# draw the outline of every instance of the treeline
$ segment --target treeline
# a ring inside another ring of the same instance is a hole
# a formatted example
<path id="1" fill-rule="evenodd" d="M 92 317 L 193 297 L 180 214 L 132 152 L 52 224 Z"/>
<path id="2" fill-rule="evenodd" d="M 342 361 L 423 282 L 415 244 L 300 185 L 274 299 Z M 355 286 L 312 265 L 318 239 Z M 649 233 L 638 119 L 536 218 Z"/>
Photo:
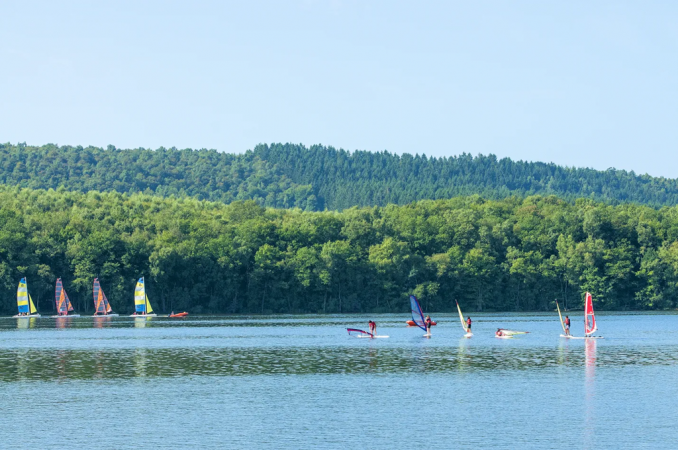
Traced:
<path id="1" fill-rule="evenodd" d="M 468 154 L 446 158 L 430 158 L 423 155 L 395 155 L 387 152 L 373 153 L 363 151 L 349 152 L 328 147 L 285 144 L 261 145 L 241 155 L 221 153 L 214 150 L 179 150 L 172 148 L 120 150 L 110 145 L 107 149 L 48 145 L 36 147 L 0 143 L 0 184 L 38 189 L 61 188 L 71 191 L 87 192 L 91 190 L 151 194 L 163 196 L 187 196 L 226 203 L 241 200 L 253 200 L 263 206 L 279 208 L 300 208 L 308 211 L 341 210 L 357 206 L 384 206 L 390 204 L 405 204 L 424 199 L 445 199 L 463 195 L 480 195 L 488 199 L 500 199 L 515 196 L 554 195 L 572 202 L 578 198 L 586 198 L 611 204 L 630 202 L 658 207 L 678 205 L 678 180 L 652 177 L 619 170 L 600 171 L 562 167 L 554 164 L 515 162 L 507 158 L 499 160 L 494 155 L 474 157 Z"/>
<path id="2" fill-rule="evenodd" d="M 478 194 L 490 199 L 500 199 L 512 196 L 553 195 L 572 201 L 578 198 L 587 198 L 613 204 L 629 202 L 659 206 L 678 204 L 678 180 L 652 177 L 647 175 L 638 176 L 633 172 L 610 169 L 606 171 L 566 167 L 538 162 L 513 161 L 509 158 L 497 159 L 494 155 L 474 157 L 466 153 L 456 156 L 439 158 L 406 154 L 400 156 L 387 152 L 347 151 L 330 147 L 287 144 L 261 145 L 254 148 L 254 154 L 276 166 L 294 182 L 313 186 L 319 203 L 330 209 L 340 210 L 354 206 L 383 206 L 391 203 L 404 204 L 424 199 L 444 199 L 456 196 Z"/>
<path id="3" fill-rule="evenodd" d="M 165 196 L 187 196 L 226 203 L 241 200 L 254 200 L 261 205 L 279 208 L 289 208 L 296 207 L 308 210 L 316 210 L 318 206 L 311 186 L 294 183 L 273 165 L 248 152 L 242 155 L 220 153 L 215 150 L 179 150 L 172 148 L 120 150 L 110 146 L 106 149 L 94 147 L 44 145 L 39 147 L 5 144 L 0 144 L 0 184 L 38 189 L 55 189 L 62 188 L 72 191 L 115 191 L 123 193 L 144 193 Z"/>
<path id="4" fill-rule="evenodd" d="M 557 297 L 570 308 L 582 308 L 584 290 L 592 292 L 597 309 L 675 309 L 678 286 L 678 207 L 657 209 L 630 204 L 613 206 L 586 200 L 566 202 L 553 196 L 486 200 L 476 196 L 331 212 L 267 209 L 251 201 L 224 204 L 187 198 L 165 198 L 140 194 L 50 191 L 2 187 L 0 191 L 0 308 L 5 315 L 16 312 L 16 285 L 25 275 L 33 298 L 42 312 L 53 311 L 54 281 L 60 276 L 78 312 L 92 312 L 92 279 L 98 277 L 115 311 L 132 312 L 135 279 L 145 275 L 150 299 L 157 311 L 186 310 L 195 313 L 294 313 L 407 312 L 410 292 L 419 296 L 426 311 L 453 311 L 456 298 L 467 310 L 551 310 Z"/>

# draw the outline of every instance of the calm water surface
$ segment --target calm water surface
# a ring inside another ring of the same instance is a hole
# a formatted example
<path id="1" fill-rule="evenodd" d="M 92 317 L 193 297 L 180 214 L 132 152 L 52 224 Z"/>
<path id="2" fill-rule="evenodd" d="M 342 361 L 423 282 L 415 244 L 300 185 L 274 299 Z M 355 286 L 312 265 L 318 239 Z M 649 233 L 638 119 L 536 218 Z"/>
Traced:
<path id="1" fill-rule="evenodd" d="M 411 448 L 419 443 L 428 448 L 553 448 L 557 449 L 678 448 L 678 314 L 598 314 L 600 340 L 567 340 L 559 338 L 561 330 L 555 314 L 482 314 L 473 316 L 475 337 L 465 340 L 457 315 L 432 315 L 438 322 L 431 339 L 423 338 L 421 329 L 404 327 L 405 315 L 221 317 L 136 319 L 130 318 L 0 319 L 0 448 L 302 448 Z M 390 335 L 389 339 L 356 339 L 347 335 L 345 327 L 366 328 L 369 317 L 377 321 L 380 334 Z M 497 327 L 531 331 L 528 335 L 502 341 L 492 336 Z M 583 334 L 582 314 L 573 316 L 573 335 Z"/>

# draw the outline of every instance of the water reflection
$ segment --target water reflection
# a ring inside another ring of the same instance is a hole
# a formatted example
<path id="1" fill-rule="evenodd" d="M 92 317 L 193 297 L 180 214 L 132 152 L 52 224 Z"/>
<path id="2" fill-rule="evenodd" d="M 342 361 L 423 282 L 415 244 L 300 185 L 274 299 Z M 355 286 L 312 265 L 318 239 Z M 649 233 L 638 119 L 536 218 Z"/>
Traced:
<path id="1" fill-rule="evenodd" d="M 587 450 L 595 447 L 595 406 L 596 402 L 595 389 L 596 350 L 597 339 L 585 339 L 585 413 L 584 436 L 584 445 Z"/>
<path id="2" fill-rule="evenodd" d="M 33 317 L 29 317 L 31 318 L 17 318 L 17 329 L 24 329 L 35 328 L 37 322 L 37 318 Z"/>
<path id="3" fill-rule="evenodd" d="M 94 322 L 94 327 L 96 328 L 100 328 L 109 327 L 111 323 L 112 319 L 112 317 L 108 316 L 93 316 Z"/>

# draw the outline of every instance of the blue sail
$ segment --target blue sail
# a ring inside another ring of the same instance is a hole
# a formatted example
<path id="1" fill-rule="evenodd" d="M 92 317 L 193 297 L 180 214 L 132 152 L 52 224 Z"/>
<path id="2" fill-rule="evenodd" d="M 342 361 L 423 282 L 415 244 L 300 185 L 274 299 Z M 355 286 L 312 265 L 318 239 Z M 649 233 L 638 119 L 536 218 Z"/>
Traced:
<path id="1" fill-rule="evenodd" d="M 417 299 L 414 295 L 410 295 L 411 309 L 412 315 L 412 319 L 415 324 L 423 330 L 426 331 L 424 315 L 419 303 Z"/>

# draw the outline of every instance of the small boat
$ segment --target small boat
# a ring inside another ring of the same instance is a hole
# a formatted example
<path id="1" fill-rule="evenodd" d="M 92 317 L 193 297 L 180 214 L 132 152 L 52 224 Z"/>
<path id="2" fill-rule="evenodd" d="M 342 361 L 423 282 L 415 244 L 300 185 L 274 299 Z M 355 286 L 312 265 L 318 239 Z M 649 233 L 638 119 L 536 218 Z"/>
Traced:
<path id="1" fill-rule="evenodd" d="M 529 332 L 525 331 L 521 331 L 511 330 L 499 328 L 498 331 L 502 333 L 500 334 L 507 336 L 511 336 L 523 334 L 529 334 Z"/>
<path id="2" fill-rule="evenodd" d="M 93 282 L 93 296 L 95 308 L 95 312 L 93 317 L 109 317 L 118 316 L 118 314 L 112 312 L 112 309 L 105 295 L 103 290 L 100 285 L 98 278 L 95 278 Z"/>
<path id="3" fill-rule="evenodd" d="M 140 277 L 136 285 L 134 298 L 135 304 L 135 312 L 130 317 L 142 318 L 151 317 L 155 317 L 158 315 L 154 313 L 153 314 L 153 310 L 145 291 L 145 284 L 144 277 Z"/>
<path id="4" fill-rule="evenodd" d="M 473 333 L 466 327 L 466 323 L 464 320 L 464 318 L 459 305 L 457 301 L 456 303 L 458 311 L 458 312 L 462 326 L 466 334 L 465 333 L 464 337 L 469 338 L 473 336 Z"/>
<path id="5" fill-rule="evenodd" d="M 174 318 L 180 318 L 188 316 L 188 312 L 180 312 L 182 313 L 171 314 L 167 317 Z"/>
<path id="6" fill-rule="evenodd" d="M 18 314 L 12 317 L 21 318 L 42 317 L 37 311 L 37 309 L 34 304 L 30 295 L 27 291 L 27 282 L 25 277 L 20 280 L 17 291 L 17 298 Z"/>
<path id="7" fill-rule="evenodd" d="M 58 278 L 56 282 L 55 291 L 55 299 L 57 315 L 50 316 L 52 318 L 56 318 L 60 319 L 74 317 L 80 317 L 80 314 L 70 314 L 68 313 L 74 311 L 73 307 L 63 286 L 61 278 Z"/>
<path id="8" fill-rule="evenodd" d="M 406 322 L 407 326 L 413 327 L 418 325 L 413 320 L 409 320 L 407 321 Z M 432 321 L 431 324 L 431 326 L 433 326 L 437 325 L 437 323 Z"/>

